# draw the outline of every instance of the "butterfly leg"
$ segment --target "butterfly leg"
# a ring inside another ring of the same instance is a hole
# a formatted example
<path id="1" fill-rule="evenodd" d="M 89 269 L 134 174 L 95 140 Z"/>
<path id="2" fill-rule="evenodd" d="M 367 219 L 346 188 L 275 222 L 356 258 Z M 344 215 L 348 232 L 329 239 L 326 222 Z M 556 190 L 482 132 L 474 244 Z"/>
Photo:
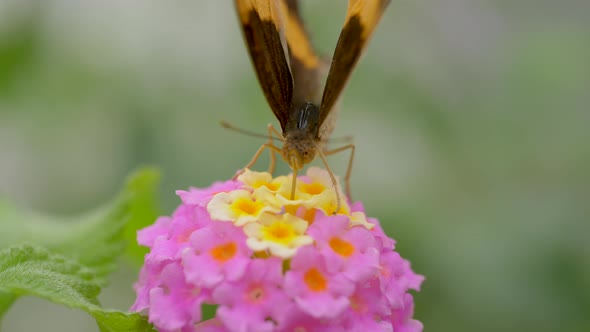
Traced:
<path id="1" fill-rule="evenodd" d="M 324 151 L 324 155 L 329 156 L 349 149 L 351 150 L 348 164 L 346 174 L 344 179 L 345 181 L 346 194 L 349 200 L 352 200 L 350 186 L 350 180 L 355 152 L 355 145 L 353 144 L 349 144 L 344 146 L 331 150 Z"/>
<path id="2" fill-rule="evenodd" d="M 340 189 L 337 182 L 335 177 L 327 161 L 326 156 L 322 150 L 318 150 L 318 155 L 319 155 L 327 170 L 333 185 L 336 196 L 336 199 L 337 203 L 336 208 L 333 212 L 332 214 L 336 214 L 340 211 L 341 205 Z"/>
<path id="3" fill-rule="evenodd" d="M 254 155 L 248 164 L 240 171 L 234 175 L 233 179 L 235 179 L 244 172 L 245 169 L 249 169 L 255 164 L 262 153 L 266 148 L 270 149 L 272 154 L 281 152 L 282 151 L 271 142 L 273 141 L 269 141 L 261 146 L 260 147 Z"/>
<path id="4" fill-rule="evenodd" d="M 281 134 L 275 129 L 273 125 L 269 123 L 267 127 L 268 131 L 268 139 L 267 144 L 269 144 L 275 147 L 277 149 L 269 148 L 270 156 L 270 161 L 268 173 L 273 174 L 275 169 L 276 163 L 276 156 L 275 152 L 280 154 L 280 150 L 273 145 L 275 144 L 272 144 L 273 139 L 273 135 L 280 139 L 280 140 L 284 140 Z"/>

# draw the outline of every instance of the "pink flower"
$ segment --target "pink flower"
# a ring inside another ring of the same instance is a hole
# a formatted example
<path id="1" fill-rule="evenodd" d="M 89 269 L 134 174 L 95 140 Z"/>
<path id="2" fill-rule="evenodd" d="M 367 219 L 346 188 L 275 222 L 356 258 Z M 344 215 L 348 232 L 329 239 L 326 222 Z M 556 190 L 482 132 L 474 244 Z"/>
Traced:
<path id="1" fill-rule="evenodd" d="M 234 190 L 238 189 L 242 187 L 242 183 L 238 181 L 231 180 L 223 182 L 216 182 L 208 188 L 202 189 L 194 188 L 190 188 L 189 191 L 177 190 L 176 193 L 181 199 L 185 205 L 192 206 L 196 205 L 199 206 L 206 206 L 213 196 L 218 193 L 225 192 L 230 192 Z"/>
<path id="2" fill-rule="evenodd" d="M 157 238 L 167 238 L 167 235 L 171 228 L 171 224 L 175 221 L 170 217 L 159 217 L 154 223 L 154 224 L 143 229 L 138 231 L 137 240 L 139 244 L 148 247 L 153 247 L 155 242 Z"/>
<path id="3" fill-rule="evenodd" d="M 395 241 L 386 235 L 377 220 L 366 216 L 362 205 L 342 199 L 340 209 L 333 214 L 338 204 L 328 172 L 311 167 L 297 182 L 294 200 L 289 199 L 292 183 L 290 176 L 272 177 L 269 173 L 245 171 L 235 180 L 218 182 L 206 189 L 191 188 L 187 191 L 176 191 L 182 202 L 172 215 L 158 218 L 154 224 L 138 232 L 138 243 L 150 248 L 135 287 L 137 298 L 130 310 L 144 312 L 160 332 L 215 332 L 370 331 L 421 332 L 422 324 L 412 318 L 414 305 L 410 290 L 418 290 L 425 278 L 413 272 L 408 261 L 395 252 Z M 217 305 L 215 318 L 202 322 L 201 309 L 202 304 Z"/>
<path id="4" fill-rule="evenodd" d="M 379 252 L 375 246 L 375 240 L 371 231 L 361 226 L 354 226 L 350 227 L 350 221 L 346 216 L 337 215 L 333 216 L 325 216 L 316 220 L 309 228 L 308 233 L 315 239 L 317 248 L 324 258 L 326 265 L 326 269 L 331 273 L 341 273 L 347 278 L 355 282 L 362 282 L 367 279 L 374 276 L 378 273 L 379 263 Z"/>
<path id="5" fill-rule="evenodd" d="M 148 316 L 150 322 L 162 329 L 174 331 L 180 329 L 189 324 L 193 324 L 201 320 L 200 309 L 201 303 L 210 296 L 207 291 L 193 286 L 186 283 L 182 271 L 182 266 L 176 263 L 167 265 L 161 272 L 160 276 L 161 284 L 157 287 L 152 288 L 150 292 L 150 301 L 151 305 Z"/>
<path id="6" fill-rule="evenodd" d="M 356 288 L 355 292 L 349 298 L 351 304 L 347 310 L 342 316 L 343 317 L 342 324 L 347 331 L 392 331 L 392 323 L 389 321 L 392 311 L 385 298 L 382 295 L 377 280 L 373 280 Z"/>
<path id="7" fill-rule="evenodd" d="M 217 222 L 213 222 L 209 225 L 192 233 L 190 241 L 192 246 L 183 251 L 182 263 L 184 267 L 184 272 L 188 281 L 195 285 L 207 287 L 212 287 L 225 280 L 234 281 L 241 278 L 251 260 L 252 251 L 246 245 L 246 238 L 241 229 L 230 223 Z"/>
<path id="8" fill-rule="evenodd" d="M 315 248 L 310 246 L 301 247 L 291 262 L 291 269 L 285 273 L 285 290 L 288 295 L 292 297 L 300 310 L 316 318 L 334 318 L 343 312 L 350 304 L 348 297 L 354 290 L 354 283 L 346 278 L 342 274 L 334 273 L 330 273 L 327 269 L 325 260 Z"/>
<path id="9" fill-rule="evenodd" d="M 414 310 L 414 305 L 413 298 L 411 294 L 406 293 L 404 296 L 402 308 L 395 310 L 392 316 L 392 321 L 395 332 L 420 332 L 424 329 L 422 323 L 416 320 L 412 319 L 413 314 Z"/>
<path id="10" fill-rule="evenodd" d="M 282 259 L 272 257 L 267 259 L 256 259 L 252 261 L 243 277 L 235 282 L 226 282 L 216 287 L 213 293 L 213 300 L 220 305 L 217 311 L 217 315 L 221 321 L 233 331 L 255 332 L 274 331 L 274 324 L 269 321 L 277 321 L 287 314 L 286 310 L 292 302 L 282 289 L 283 278 L 282 273 Z"/>
<path id="11" fill-rule="evenodd" d="M 318 319 L 302 311 L 293 303 L 287 310 L 289 314 L 282 318 L 278 323 L 278 325 L 275 331 L 282 332 L 304 331 L 307 332 L 340 332 L 344 330 L 342 325 L 336 320 L 331 321 Z"/>
<path id="12" fill-rule="evenodd" d="M 409 262 L 403 259 L 397 252 L 390 251 L 381 254 L 380 261 L 380 277 L 379 275 L 380 287 L 382 292 L 388 301 L 390 306 L 395 309 L 403 307 L 404 300 L 404 296 L 409 289 L 419 290 L 420 285 L 423 281 L 424 277 L 416 274 L 411 270 Z"/>
<path id="13" fill-rule="evenodd" d="M 135 303 L 132 306 L 130 310 L 140 312 L 150 308 L 150 293 L 152 289 L 158 287 L 161 283 L 161 271 L 168 263 L 157 263 L 146 261 L 139 276 L 139 281 L 134 286 L 137 295 Z"/>

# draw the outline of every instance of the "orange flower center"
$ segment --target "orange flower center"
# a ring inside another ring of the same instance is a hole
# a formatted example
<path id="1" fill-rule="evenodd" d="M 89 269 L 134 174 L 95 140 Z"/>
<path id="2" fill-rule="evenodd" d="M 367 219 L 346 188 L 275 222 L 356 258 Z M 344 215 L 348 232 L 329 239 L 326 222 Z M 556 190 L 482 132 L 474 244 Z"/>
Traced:
<path id="1" fill-rule="evenodd" d="M 235 242 L 231 242 L 225 244 L 219 245 L 215 247 L 210 250 L 211 256 L 216 260 L 220 262 L 224 262 L 229 260 L 234 257 L 237 251 L 237 246 Z"/>
<path id="2" fill-rule="evenodd" d="M 310 268 L 304 275 L 304 281 L 308 288 L 313 291 L 318 292 L 326 290 L 327 286 L 327 281 L 323 274 L 315 268 Z"/>
<path id="3" fill-rule="evenodd" d="M 329 242 L 330 247 L 338 254 L 342 256 L 347 257 L 351 256 L 354 252 L 355 251 L 355 247 L 349 242 L 342 239 L 338 237 L 333 237 Z"/>
<path id="4" fill-rule="evenodd" d="M 176 240 L 179 243 L 184 243 L 189 241 L 190 237 L 194 231 L 194 229 L 189 229 L 180 234 L 179 235 Z"/>
<path id="5" fill-rule="evenodd" d="M 287 238 L 291 236 L 292 234 L 292 230 L 290 227 L 286 227 L 286 225 L 276 225 L 278 226 L 272 228 L 269 233 L 271 233 L 274 238 L 278 240 Z"/>
<path id="6" fill-rule="evenodd" d="M 312 183 L 308 184 L 306 183 L 302 183 L 301 187 L 301 191 L 308 194 L 312 195 L 316 195 L 322 193 L 325 189 L 325 188 L 322 184 L 318 183 Z"/>
<path id="7" fill-rule="evenodd" d="M 259 285 L 253 285 L 249 290 L 247 295 L 249 300 L 254 303 L 259 302 L 264 298 L 264 289 Z"/>
<path id="8" fill-rule="evenodd" d="M 316 213 L 316 210 L 314 209 L 310 209 L 306 210 L 303 216 L 303 219 L 307 221 L 308 221 L 309 224 L 312 224 L 314 221 Z"/>
<path id="9" fill-rule="evenodd" d="M 274 223 L 268 227 L 264 231 L 264 238 L 271 241 L 287 245 L 293 241 L 297 236 L 296 232 L 292 225 L 280 221 Z"/>
<path id="10" fill-rule="evenodd" d="M 250 199 L 244 198 L 240 198 L 234 202 L 233 206 L 235 210 L 239 214 L 252 215 L 256 215 L 259 211 L 261 209 L 262 205 L 253 201 Z"/>
<path id="11" fill-rule="evenodd" d="M 257 181 L 251 186 L 254 188 L 259 188 L 263 186 L 266 186 L 269 190 L 273 191 L 277 191 L 279 189 L 280 185 L 275 183 L 262 181 Z"/>
<path id="12" fill-rule="evenodd" d="M 350 302 L 350 305 L 351 309 L 355 311 L 360 313 L 364 313 L 368 311 L 368 305 L 357 296 L 354 295 L 349 298 Z"/>

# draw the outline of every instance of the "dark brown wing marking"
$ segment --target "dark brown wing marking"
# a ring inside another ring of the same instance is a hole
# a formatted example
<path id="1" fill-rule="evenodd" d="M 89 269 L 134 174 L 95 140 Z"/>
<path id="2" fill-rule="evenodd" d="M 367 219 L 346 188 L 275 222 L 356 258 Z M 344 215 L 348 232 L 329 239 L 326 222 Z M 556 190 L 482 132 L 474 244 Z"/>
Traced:
<path id="1" fill-rule="evenodd" d="M 337 100 L 348 80 L 350 75 L 363 51 L 390 0 L 349 0 L 347 16 L 335 50 L 323 95 L 320 110 L 320 124 L 322 124 L 331 110 Z"/>
<path id="2" fill-rule="evenodd" d="M 324 67 L 325 63 L 316 53 L 313 47 L 301 16 L 299 5 L 297 0 L 280 0 L 281 9 L 284 25 L 284 31 L 289 51 L 290 67 L 293 75 L 294 83 L 294 93 L 292 103 L 296 106 L 311 102 L 319 106 L 325 77 L 325 73 L 320 73 L 320 66 Z"/>
<path id="3" fill-rule="evenodd" d="M 293 81 L 281 36 L 282 24 L 278 5 L 276 0 L 236 0 L 235 2 L 244 36 L 258 79 L 267 100 L 273 112 L 278 119 L 283 130 L 288 120 L 290 107 L 293 94 Z"/>

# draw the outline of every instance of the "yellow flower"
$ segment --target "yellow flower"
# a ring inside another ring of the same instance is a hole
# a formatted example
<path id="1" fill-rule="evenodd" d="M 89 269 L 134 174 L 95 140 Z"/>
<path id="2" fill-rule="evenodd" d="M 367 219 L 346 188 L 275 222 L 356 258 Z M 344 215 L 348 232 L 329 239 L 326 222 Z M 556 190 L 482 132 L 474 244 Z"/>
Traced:
<path id="1" fill-rule="evenodd" d="M 242 182 L 245 186 L 255 190 L 259 188 L 263 188 L 265 187 L 271 192 L 277 192 L 286 184 L 288 179 L 287 176 L 280 176 L 274 179 L 271 174 L 267 172 L 256 172 L 246 169 L 244 171 L 237 179 Z"/>
<path id="2" fill-rule="evenodd" d="M 309 224 L 304 220 L 288 213 L 277 215 L 266 213 L 260 217 L 259 222 L 246 224 L 243 229 L 248 238 L 246 244 L 254 251 L 268 251 L 273 255 L 286 259 L 292 257 L 298 248 L 313 243 L 313 239 L 305 233 Z"/>
<path id="3" fill-rule="evenodd" d="M 288 179 L 287 184 L 282 187 L 276 196 L 280 205 L 291 206 L 295 206 L 295 211 L 300 205 L 308 209 L 313 208 L 322 210 L 326 215 L 337 214 L 349 214 L 350 210 L 345 197 L 339 187 L 334 189 L 332 181 L 327 171 L 317 167 L 311 167 L 307 170 L 306 179 L 298 180 L 296 186 L 295 196 L 293 200 L 290 199 L 291 192 L 292 174 Z M 337 189 L 340 197 L 340 209 L 335 211 L 338 205 L 336 191 Z"/>
<path id="4" fill-rule="evenodd" d="M 207 209 L 213 220 L 228 221 L 234 222 L 238 226 L 242 226 L 248 223 L 256 221 L 265 212 L 279 212 L 280 208 L 272 205 L 266 204 L 263 200 L 257 199 L 255 195 L 246 190 L 235 190 L 231 192 L 224 192 L 216 194 L 207 205 Z"/>
<path id="5" fill-rule="evenodd" d="M 356 212 L 352 212 L 350 215 L 350 223 L 351 227 L 353 226 L 360 225 L 370 230 L 375 226 L 374 224 L 370 223 L 367 221 L 365 213 L 358 211 Z"/>

